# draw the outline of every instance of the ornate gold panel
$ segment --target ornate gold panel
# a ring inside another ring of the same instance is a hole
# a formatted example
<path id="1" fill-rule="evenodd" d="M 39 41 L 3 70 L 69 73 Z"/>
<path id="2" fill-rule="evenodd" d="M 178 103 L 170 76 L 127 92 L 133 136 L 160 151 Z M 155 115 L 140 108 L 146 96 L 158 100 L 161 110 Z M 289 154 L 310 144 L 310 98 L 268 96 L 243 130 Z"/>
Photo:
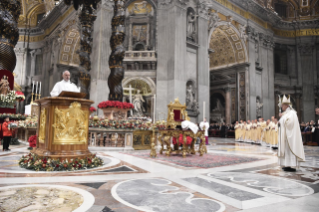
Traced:
<path id="1" fill-rule="evenodd" d="M 66 109 L 60 109 L 55 107 L 54 111 L 53 138 L 53 144 L 67 145 L 82 144 L 87 142 L 88 138 L 88 123 L 89 111 L 85 111 L 81 109 L 81 104 L 78 102 L 74 102 Z"/>
<path id="2" fill-rule="evenodd" d="M 39 136 L 39 142 L 41 143 L 45 143 L 45 137 L 46 121 L 46 108 L 44 108 L 41 110 L 40 121 Z"/>

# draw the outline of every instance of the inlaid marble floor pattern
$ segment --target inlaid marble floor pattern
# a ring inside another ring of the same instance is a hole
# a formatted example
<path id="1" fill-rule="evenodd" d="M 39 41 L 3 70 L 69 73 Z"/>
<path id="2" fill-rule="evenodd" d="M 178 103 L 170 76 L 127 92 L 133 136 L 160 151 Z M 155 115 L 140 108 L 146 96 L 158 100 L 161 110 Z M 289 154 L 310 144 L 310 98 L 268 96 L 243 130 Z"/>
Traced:
<path id="1" fill-rule="evenodd" d="M 112 212 L 201 212 L 268 211 L 293 211 L 318 211 L 319 205 L 319 147 L 305 147 L 306 161 L 296 173 L 288 173 L 281 170 L 277 163 L 276 151 L 266 147 L 235 142 L 231 139 L 223 139 L 211 138 L 206 159 L 217 161 L 206 161 L 201 158 L 190 157 L 185 165 L 177 155 L 166 159 L 150 159 L 145 156 L 145 151 L 122 152 L 110 151 L 91 151 L 103 157 L 104 166 L 99 169 L 95 169 L 78 172 L 50 173 L 37 173 L 19 168 L 16 163 L 20 156 L 27 152 L 26 147 L 18 147 L 13 149 L 11 153 L 0 154 L 0 211 L 41 211 Z M 240 161 L 232 162 L 239 157 Z M 206 164 L 199 166 L 198 162 Z"/>

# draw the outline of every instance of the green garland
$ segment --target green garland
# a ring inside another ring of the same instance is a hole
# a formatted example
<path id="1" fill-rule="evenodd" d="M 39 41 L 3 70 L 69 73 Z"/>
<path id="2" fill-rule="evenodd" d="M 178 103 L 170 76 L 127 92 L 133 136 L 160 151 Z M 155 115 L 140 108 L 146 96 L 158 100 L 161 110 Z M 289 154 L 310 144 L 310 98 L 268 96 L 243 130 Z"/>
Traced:
<path id="1" fill-rule="evenodd" d="M 90 157 L 88 157 L 84 159 L 79 159 L 77 158 L 69 160 L 71 161 L 66 160 L 52 159 L 45 157 L 41 157 L 33 153 L 29 153 L 28 155 L 22 156 L 22 157 L 19 161 L 19 167 L 27 169 L 37 171 L 72 171 L 90 169 L 98 167 L 103 165 L 103 160 L 95 155 L 95 154 Z"/>

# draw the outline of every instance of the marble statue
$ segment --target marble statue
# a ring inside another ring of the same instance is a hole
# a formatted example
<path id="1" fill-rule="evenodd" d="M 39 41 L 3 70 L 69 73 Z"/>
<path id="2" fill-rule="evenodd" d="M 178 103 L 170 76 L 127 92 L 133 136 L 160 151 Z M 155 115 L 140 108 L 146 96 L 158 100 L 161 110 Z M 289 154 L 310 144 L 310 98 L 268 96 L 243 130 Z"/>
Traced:
<path id="1" fill-rule="evenodd" d="M 209 30 L 215 27 L 218 21 L 219 22 L 221 20 L 218 14 L 218 11 L 214 12 L 212 12 L 210 13 L 209 24 Z"/>
<path id="2" fill-rule="evenodd" d="M 196 33 L 196 29 L 195 22 L 198 16 L 199 15 L 194 15 L 193 11 L 192 13 L 191 11 L 188 15 L 187 20 L 188 18 L 187 29 L 187 37 L 194 39 L 194 34 Z"/>
<path id="3" fill-rule="evenodd" d="M 261 103 L 259 98 L 257 98 L 256 101 L 256 112 L 257 118 L 262 116 L 262 112 L 261 114 L 262 110 L 263 104 Z"/>
<path id="4" fill-rule="evenodd" d="M 137 90 L 137 94 L 134 95 L 133 100 L 134 109 L 135 113 L 134 115 L 138 117 L 142 117 L 144 112 L 145 112 L 145 108 L 143 106 L 143 102 L 145 102 L 145 100 L 144 100 L 142 95 L 140 94 L 140 90 Z"/>
<path id="5" fill-rule="evenodd" d="M 193 106 L 193 105 L 195 98 L 195 92 L 194 94 L 193 86 L 191 85 L 189 85 L 186 90 L 186 105 L 188 109 L 192 108 Z"/>
<path id="6" fill-rule="evenodd" d="M 0 94 L 6 95 L 10 90 L 9 85 L 9 83 L 7 79 L 7 76 L 3 76 L 3 77 L 0 82 Z"/>
<path id="7" fill-rule="evenodd" d="M 219 112 L 224 110 L 224 108 L 221 103 L 219 99 L 217 99 L 217 103 L 215 109 L 214 107 L 213 112 Z"/>
<path id="8" fill-rule="evenodd" d="M 256 59 L 255 57 L 256 62 L 259 62 L 259 46 L 257 42 L 255 44 L 255 53 Z"/>

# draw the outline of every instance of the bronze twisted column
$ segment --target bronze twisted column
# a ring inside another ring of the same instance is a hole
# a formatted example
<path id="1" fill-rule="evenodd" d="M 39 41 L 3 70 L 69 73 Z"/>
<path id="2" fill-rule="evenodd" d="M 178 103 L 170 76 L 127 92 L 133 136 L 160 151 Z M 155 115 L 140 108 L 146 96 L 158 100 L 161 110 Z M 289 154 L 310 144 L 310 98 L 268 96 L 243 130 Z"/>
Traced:
<path id="1" fill-rule="evenodd" d="M 125 20 L 125 15 L 124 0 L 114 0 L 114 14 L 112 20 L 112 33 L 110 43 L 112 51 L 109 60 L 109 65 L 111 72 L 108 79 L 108 84 L 110 91 L 109 96 L 109 100 L 114 101 L 121 101 L 122 103 L 123 98 L 123 94 L 122 81 L 124 77 L 124 71 L 123 62 L 125 51 L 123 44 L 125 36 L 125 28 L 124 24 Z"/>
<path id="2" fill-rule="evenodd" d="M 19 31 L 17 25 L 18 19 L 20 14 L 21 8 L 20 2 L 17 0 L 1 0 L 0 3 L 0 70 L 7 70 L 13 72 L 16 65 L 16 56 L 13 48 L 14 48 L 17 43 L 19 39 Z"/>

